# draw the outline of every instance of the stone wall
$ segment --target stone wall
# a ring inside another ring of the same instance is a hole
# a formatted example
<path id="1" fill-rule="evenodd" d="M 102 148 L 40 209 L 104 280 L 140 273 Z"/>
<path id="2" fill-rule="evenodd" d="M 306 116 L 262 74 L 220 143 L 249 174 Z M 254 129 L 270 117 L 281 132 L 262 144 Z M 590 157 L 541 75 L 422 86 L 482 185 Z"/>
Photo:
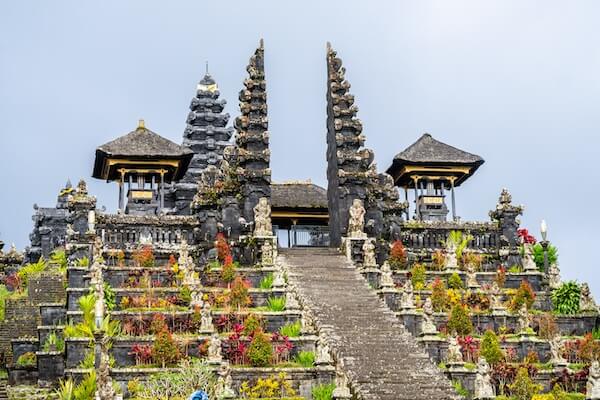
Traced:
<path id="1" fill-rule="evenodd" d="M 44 303 L 55 303 L 64 302 L 66 298 L 65 280 L 63 276 L 52 272 L 47 272 L 31 278 L 28 285 L 28 295 L 30 303 L 34 305 L 38 305 Z"/>
<path id="2" fill-rule="evenodd" d="M 0 323 L 0 354 L 4 355 L 5 362 L 8 364 L 12 360 L 11 349 L 11 339 L 22 337 L 37 337 L 37 328 L 39 321 L 39 317 L 38 308 L 30 304 L 27 298 L 15 300 L 6 300 L 5 313 L 5 320 Z"/>

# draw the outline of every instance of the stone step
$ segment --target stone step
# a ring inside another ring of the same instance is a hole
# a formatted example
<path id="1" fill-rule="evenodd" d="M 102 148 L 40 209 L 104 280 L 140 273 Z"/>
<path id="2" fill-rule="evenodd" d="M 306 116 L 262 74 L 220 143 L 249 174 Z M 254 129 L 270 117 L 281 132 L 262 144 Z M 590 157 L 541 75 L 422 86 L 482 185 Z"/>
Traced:
<path id="1" fill-rule="evenodd" d="M 280 260 L 288 270 L 288 278 L 297 288 L 303 300 L 313 313 L 320 330 L 328 337 L 328 341 L 337 360 L 341 360 L 356 395 L 364 400 L 376 399 L 385 400 L 413 399 L 417 400 L 442 399 L 459 399 L 450 383 L 443 374 L 430 360 L 428 356 L 397 319 L 394 313 L 388 308 L 360 275 L 337 249 L 319 248 L 295 248 L 280 251 Z"/>

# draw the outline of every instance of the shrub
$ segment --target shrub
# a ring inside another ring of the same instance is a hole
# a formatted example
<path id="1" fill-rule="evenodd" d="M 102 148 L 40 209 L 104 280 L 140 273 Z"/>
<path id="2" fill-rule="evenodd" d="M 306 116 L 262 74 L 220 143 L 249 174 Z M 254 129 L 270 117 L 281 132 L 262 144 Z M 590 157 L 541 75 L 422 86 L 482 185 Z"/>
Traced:
<path id="1" fill-rule="evenodd" d="M 224 264 L 221 271 L 221 278 L 224 282 L 228 284 L 232 282 L 236 277 L 236 267 L 234 263 L 230 263 L 228 264 Z"/>
<path id="2" fill-rule="evenodd" d="M 543 388 L 543 386 L 533 382 L 529 375 L 528 369 L 526 367 L 522 367 L 518 369 L 516 377 L 513 383 L 508 386 L 510 390 L 512 396 L 517 400 L 531 400 L 533 396 L 538 394 Z"/>
<path id="3" fill-rule="evenodd" d="M 111 311 L 115 308 L 116 304 L 116 294 L 114 290 L 108 283 L 104 283 L 104 303 L 107 311 Z"/>
<path id="4" fill-rule="evenodd" d="M 74 400 L 86 400 L 93 399 L 95 395 L 96 389 L 96 375 L 95 371 L 91 371 L 74 389 L 73 392 L 73 396 Z"/>
<path id="5" fill-rule="evenodd" d="M 411 278 L 412 284 L 415 290 L 421 290 L 425 288 L 426 274 L 426 268 L 424 264 L 416 263 L 411 269 Z"/>
<path id="6" fill-rule="evenodd" d="M 400 240 L 397 240 L 393 243 L 388 260 L 389 265 L 393 269 L 402 269 L 406 265 L 407 259 L 406 249 L 405 248 Z"/>
<path id="7" fill-rule="evenodd" d="M 181 303 L 189 305 L 192 299 L 192 294 L 191 289 L 187 286 L 182 286 L 179 291 L 178 298 Z"/>
<path id="8" fill-rule="evenodd" d="M 287 376 L 284 372 L 280 372 L 277 376 L 273 375 L 265 379 L 259 378 L 254 386 L 250 386 L 250 382 L 246 381 L 242 382 L 240 389 L 241 398 L 256 399 L 268 399 L 285 398 L 291 400 L 296 400 L 296 394 Z"/>
<path id="9" fill-rule="evenodd" d="M 283 326 L 279 329 L 280 334 L 284 336 L 291 337 L 299 337 L 301 333 L 301 327 L 302 329 L 301 322 L 297 321 L 293 323 L 289 323 Z"/>
<path id="10" fill-rule="evenodd" d="M 42 257 L 35 263 L 31 263 L 24 266 L 17 272 L 17 276 L 23 288 L 27 287 L 30 278 L 38 275 L 43 272 L 47 269 L 47 264 L 46 260 Z"/>
<path id="11" fill-rule="evenodd" d="M 252 313 L 245 318 L 244 323 L 244 328 L 243 333 L 248 336 L 258 330 L 262 330 L 264 326 L 264 321 L 262 317 L 256 314 Z"/>
<path id="12" fill-rule="evenodd" d="M 152 350 L 151 351 L 153 360 L 164 368 L 164 367 L 176 364 L 181 358 L 181 354 L 171 334 L 168 330 L 164 329 L 157 336 L 152 346 Z"/>
<path id="13" fill-rule="evenodd" d="M 16 364 L 21 367 L 30 367 L 35 366 L 37 362 L 37 358 L 35 353 L 33 352 L 26 352 L 18 357 Z"/>
<path id="14" fill-rule="evenodd" d="M 545 268 L 544 261 L 544 252 L 542 244 L 536 243 L 533 247 L 533 255 L 534 261 L 537 266 L 539 270 L 543 272 Z M 558 258 L 558 252 L 556 247 L 550 244 L 547 249 L 547 253 L 548 265 L 550 265 L 557 262 Z"/>
<path id="15" fill-rule="evenodd" d="M 524 228 L 521 228 L 517 230 L 517 232 L 518 236 L 523 239 L 524 243 L 531 244 L 535 244 L 536 242 L 536 238 L 528 232 L 528 230 Z"/>
<path id="16" fill-rule="evenodd" d="M 563 282 L 561 286 L 553 291 L 551 296 L 553 305 L 554 312 L 561 314 L 565 314 L 570 315 L 579 313 L 580 289 L 578 284 L 574 281 Z"/>
<path id="17" fill-rule="evenodd" d="M 600 342 L 595 341 L 593 337 L 592 333 L 587 333 L 582 340 L 578 340 L 577 353 L 578 358 L 582 361 L 588 363 L 595 361 L 600 359 Z"/>
<path id="18" fill-rule="evenodd" d="M 457 260 L 463 260 L 463 251 L 467 246 L 470 241 L 473 240 L 473 236 L 469 234 L 465 235 L 460 231 L 450 231 L 449 235 L 447 240 L 454 243 L 456 247 L 456 254 Z"/>
<path id="19" fill-rule="evenodd" d="M 273 356 L 273 350 L 270 336 L 259 330 L 255 331 L 247 350 L 246 355 L 251 365 L 257 367 L 261 367 L 268 366 Z"/>
<path id="20" fill-rule="evenodd" d="M 333 396 L 333 392 L 335 388 L 335 383 L 331 383 L 329 384 L 321 384 L 313 387 L 311 391 L 312 397 L 313 400 L 332 400 Z"/>
<path id="21" fill-rule="evenodd" d="M 272 311 L 277 312 L 286 310 L 285 309 L 286 303 L 286 298 L 284 297 L 269 297 L 267 301 L 267 306 L 271 312 Z"/>
<path id="22" fill-rule="evenodd" d="M 504 356 L 497 336 L 493 330 L 487 330 L 484 334 L 480 347 L 480 355 L 484 357 L 489 364 L 492 365 L 502 361 Z"/>
<path id="23" fill-rule="evenodd" d="M 432 255 L 432 267 L 436 270 L 442 270 L 444 266 L 445 262 L 445 256 L 442 250 L 436 250 Z"/>
<path id="24" fill-rule="evenodd" d="M 154 267 L 155 263 L 155 258 L 153 253 L 152 246 L 147 245 L 137 250 L 133 253 L 132 257 L 134 261 L 137 266 L 146 268 L 150 268 Z"/>
<path id="25" fill-rule="evenodd" d="M 269 273 L 269 274 L 262 278 L 259 284 L 259 288 L 262 289 L 271 289 L 273 284 L 274 278 L 273 274 L 271 273 Z"/>
<path id="26" fill-rule="evenodd" d="M 55 265 L 59 272 L 64 273 L 66 273 L 68 262 L 65 250 L 63 249 L 55 249 L 50 255 L 49 263 L 53 265 Z"/>
<path id="27" fill-rule="evenodd" d="M 470 335 L 473 330 L 473 326 L 471 321 L 467 307 L 461 304 L 453 306 L 447 324 L 447 329 L 450 334 L 456 334 L 462 336 Z"/>
<path id="28" fill-rule="evenodd" d="M 74 400 L 74 394 L 73 394 L 75 386 L 73 380 L 69 378 L 65 380 L 60 378 L 59 384 L 59 388 L 55 390 L 55 394 L 58 396 L 59 400 Z"/>
<path id="29" fill-rule="evenodd" d="M 226 258 L 231 257 L 231 250 L 227 240 L 223 233 L 217 233 L 215 245 L 217 252 L 217 258 L 221 263 L 225 263 Z"/>
<path id="30" fill-rule="evenodd" d="M 505 284 L 506 278 L 506 268 L 500 265 L 496 272 L 494 279 L 499 288 L 503 288 Z"/>
<path id="31" fill-rule="evenodd" d="M 448 279 L 448 287 L 452 289 L 462 289 L 463 287 L 463 282 L 459 274 L 455 272 Z"/>
<path id="32" fill-rule="evenodd" d="M 47 337 L 43 345 L 43 351 L 47 352 L 52 351 L 56 351 L 61 352 L 64 350 L 65 344 L 63 339 L 54 332 L 51 332 Z"/>
<path id="33" fill-rule="evenodd" d="M 432 281 L 431 288 L 432 292 L 431 297 L 432 304 L 434 311 L 439 312 L 445 311 L 448 306 L 448 298 L 445 286 L 443 281 L 437 276 L 433 282 Z"/>
<path id="34" fill-rule="evenodd" d="M 522 280 L 520 285 L 516 292 L 512 298 L 508 308 L 513 312 L 515 312 L 521 308 L 525 303 L 530 310 L 535 299 L 535 294 L 530 284 L 526 280 Z"/>
<path id="35" fill-rule="evenodd" d="M 457 394 L 465 398 L 468 398 L 470 393 L 467 389 L 463 387 L 462 383 L 458 380 L 452 380 L 452 385 Z"/>
<path id="36" fill-rule="evenodd" d="M 150 321 L 149 333 L 154 334 L 158 334 L 167 328 L 166 318 L 163 314 L 159 313 L 155 313 L 152 318 L 151 323 Z"/>
<path id="37" fill-rule="evenodd" d="M 313 366 L 315 360 L 315 356 L 314 352 L 306 351 L 301 351 L 296 355 L 295 359 L 295 363 L 296 362 L 305 368 L 309 368 Z"/>
<path id="38" fill-rule="evenodd" d="M 544 313 L 534 318 L 538 326 L 538 335 L 541 339 L 548 340 L 552 339 L 558 332 L 558 328 L 556 323 L 556 319 L 554 315 L 550 313 Z"/>
<path id="39" fill-rule="evenodd" d="M 229 294 L 229 306 L 236 308 L 243 308 L 248 306 L 252 303 L 251 298 L 249 294 L 249 288 L 250 284 L 238 276 L 234 280 L 231 286 L 231 290 Z"/>

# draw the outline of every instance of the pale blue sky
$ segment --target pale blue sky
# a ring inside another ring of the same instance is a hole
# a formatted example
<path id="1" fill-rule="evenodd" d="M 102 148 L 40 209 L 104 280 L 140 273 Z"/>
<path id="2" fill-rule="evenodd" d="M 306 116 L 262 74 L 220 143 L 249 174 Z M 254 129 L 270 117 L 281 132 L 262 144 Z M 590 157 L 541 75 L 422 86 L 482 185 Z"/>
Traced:
<path id="1" fill-rule="evenodd" d="M 436 138 L 483 156 L 487 163 L 457 192 L 458 212 L 464 218 L 485 220 L 503 185 L 511 190 L 514 200 L 527 206 L 522 224 L 537 233 L 541 218 L 548 220 L 549 236 L 559 247 L 563 277 L 589 281 L 594 292 L 600 295 L 600 276 L 596 259 L 598 212 L 594 207 L 600 195 L 598 160 L 600 116 L 600 3 L 596 1 L 292 1 L 122 1 L 7 1 L 0 3 L 0 173 L 3 181 L 0 196 L 0 238 L 24 248 L 31 228 L 32 204 L 52 205 L 66 179 L 86 178 L 100 205 L 115 209 L 116 187 L 90 178 L 95 147 L 133 129 L 142 116 L 150 129 L 180 143 L 190 99 L 207 61 L 228 103 L 227 112 L 237 116 L 237 94 L 246 75 L 245 66 L 260 37 L 265 39 L 273 175 L 276 180 L 312 178 L 316 182 L 325 185 L 325 42 L 330 41 L 343 59 L 364 126 L 368 147 L 374 148 L 380 169 L 387 168 L 393 156 L 427 131 Z"/>

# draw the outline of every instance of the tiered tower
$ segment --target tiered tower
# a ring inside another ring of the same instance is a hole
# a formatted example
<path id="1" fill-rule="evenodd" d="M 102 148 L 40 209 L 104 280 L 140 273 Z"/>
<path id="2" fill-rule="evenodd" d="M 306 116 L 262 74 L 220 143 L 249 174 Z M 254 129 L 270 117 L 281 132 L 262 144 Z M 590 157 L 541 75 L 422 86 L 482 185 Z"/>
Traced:
<path id="1" fill-rule="evenodd" d="M 266 85 L 264 67 L 264 45 L 261 38 L 260 44 L 251 58 L 247 67 L 248 77 L 244 82 L 245 87 L 239 94 L 241 116 L 235 119 L 237 154 L 237 172 L 241 189 L 241 196 L 244 200 L 242 208 L 242 216 L 249 222 L 254 220 L 253 210 L 261 196 L 270 199 L 271 192 L 270 188 L 271 178 L 268 124 Z"/>
<path id="2" fill-rule="evenodd" d="M 327 99 L 327 135 L 328 187 L 329 219 L 331 247 L 338 247 L 341 243 L 341 237 L 347 232 L 348 224 L 348 211 L 354 199 L 366 201 L 369 184 L 377 175 L 373 152 L 369 149 L 363 148 L 365 137 L 362 133 L 362 123 L 356 116 L 358 108 L 354 103 L 354 97 L 348 90 L 350 86 L 349 82 L 345 80 L 345 69 L 342 65 L 342 61 L 328 42 L 327 47 L 327 70 L 328 74 Z"/>
<path id="3" fill-rule="evenodd" d="M 227 102 L 223 99 L 219 99 L 220 93 L 216 82 L 208 72 L 198 84 L 196 95 L 191 102 L 184 135 L 183 146 L 190 148 L 194 153 L 187 172 L 181 181 L 175 185 L 175 205 L 177 214 L 190 214 L 190 204 L 196 192 L 197 184 L 203 170 L 210 165 L 219 167 L 223 156 L 223 150 L 228 145 L 233 133 L 233 127 L 227 127 L 230 115 L 222 112 Z"/>

